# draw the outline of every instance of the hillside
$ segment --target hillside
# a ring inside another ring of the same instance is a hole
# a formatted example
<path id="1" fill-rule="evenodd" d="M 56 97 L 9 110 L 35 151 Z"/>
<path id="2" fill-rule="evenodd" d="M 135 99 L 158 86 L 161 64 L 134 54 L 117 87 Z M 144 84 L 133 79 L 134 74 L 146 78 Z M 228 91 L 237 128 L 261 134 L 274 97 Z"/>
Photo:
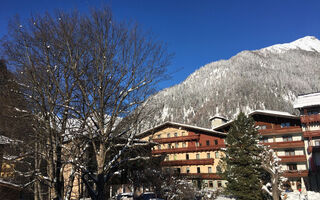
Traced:
<path id="1" fill-rule="evenodd" d="M 308 36 L 290 43 L 284 44 L 279 44 L 258 50 L 250 51 L 243 51 L 232 57 L 228 60 L 222 60 L 210 63 L 202 67 L 190 75 L 186 80 L 179 84 L 161 91 L 150 99 L 151 105 L 156 106 L 160 108 L 153 118 L 158 123 L 169 120 L 177 122 L 184 123 L 206 127 L 210 127 L 209 118 L 217 114 L 232 118 L 241 110 L 245 112 L 249 112 L 256 109 L 266 109 L 286 111 L 292 113 L 296 112 L 293 108 L 292 104 L 295 99 L 297 94 L 313 92 L 319 90 L 320 62 L 320 42 L 316 37 Z"/>

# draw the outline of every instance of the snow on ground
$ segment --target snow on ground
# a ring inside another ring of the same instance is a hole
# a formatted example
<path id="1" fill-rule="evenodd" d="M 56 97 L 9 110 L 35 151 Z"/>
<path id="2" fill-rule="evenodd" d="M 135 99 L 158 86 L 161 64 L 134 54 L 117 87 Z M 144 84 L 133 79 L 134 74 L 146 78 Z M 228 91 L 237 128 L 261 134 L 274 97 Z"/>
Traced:
<path id="1" fill-rule="evenodd" d="M 302 194 L 301 196 L 299 192 L 291 192 L 285 193 L 283 194 L 287 194 L 287 196 L 286 200 L 319 200 L 320 198 L 320 193 L 316 192 L 308 191 L 306 196 Z M 222 196 L 220 196 L 215 200 L 235 200 L 235 199 Z"/>

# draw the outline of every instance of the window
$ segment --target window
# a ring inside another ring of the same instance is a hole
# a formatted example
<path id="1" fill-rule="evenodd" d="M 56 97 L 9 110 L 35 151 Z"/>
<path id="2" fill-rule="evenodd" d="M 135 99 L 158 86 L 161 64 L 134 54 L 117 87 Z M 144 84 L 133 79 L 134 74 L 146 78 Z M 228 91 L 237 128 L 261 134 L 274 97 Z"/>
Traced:
<path id="1" fill-rule="evenodd" d="M 200 155 L 198 154 L 196 154 L 196 159 L 200 159 Z"/>
<path id="2" fill-rule="evenodd" d="M 186 147 L 186 142 L 183 142 L 182 145 L 182 147 Z"/>
<path id="3" fill-rule="evenodd" d="M 259 130 L 263 130 L 267 128 L 266 125 L 259 125 L 261 126 L 257 126 L 258 131 Z"/>
<path id="4" fill-rule="evenodd" d="M 208 167 L 208 173 L 212 173 L 212 167 Z"/>
<path id="5" fill-rule="evenodd" d="M 181 136 L 184 136 L 185 134 L 185 132 L 183 132 L 182 131 Z"/>
<path id="6" fill-rule="evenodd" d="M 209 181 L 209 187 L 211 187 L 212 189 L 213 185 L 213 181 Z"/>
<path id="7" fill-rule="evenodd" d="M 179 144 L 177 143 L 175 143 L 175 148 L 179 148 Z"/>
<path id="8" fill-rule="evenodd" d="M 288 169 L 291 170 L 297 170 L 297 165 L 295 164 L 288 164 Z"/>
<path id="9" fill-rule="evenodd" d="M 210 153 L 207 153 L 207 158 L 210 158 Z"/>
<path id="10" fill-rule="evenodd" d="M 167 144 L 167 148 L 170 149 L 171 147 L 171 145 L 169 144 Z"/>
<path id="11" fill-rule="evenodd" d="M 167 137 L 170 138 L 170 133 L 169 134 L 168 132 Z"/>
<path id="12" fill-rule="evenodd" d="M 286 123 L 282 123 L 280 124 L 281 128 L 290 127 L 290 122 L 284 122 Z"/>
<path id="13" fill-rule="evenodd" d="M 284 142 L 291 141 L 292 141 L 292 136 L 283 136 L 283 140 Z"/>
<path id="14" fill-rule="evenodd" d="M 181 169 L 180 168 L 176 168 L 176 173 L 179 174 L 181 173 Z"/>
<path id="15" fill-rule="evenodd" d="M 222 182 L 220 181 L 218 181 L 218 184 L 217 184 L 219 188 L 222 187 Z"/>
<path id="16" fill-rule="evenodd" d="M 202 173 L 200 171 L 200 167 L 197 167 L 197 173 Z"/>
<path id="17" fill-rule="evenodd" d="M 178 137 L 178 133 L 174 133 L 174 137 Z"/>
<path id="18" fill-rule="evenodd" d="M 168 161 L 169 159 L 169 155 L 167 155 L 165 159 L 166 160 Z"/>
<path id="19" fill-rule="evenodd" d="M 160 135 L 159 133 L 158 138 L 161 138 L 161 134 Z"/>
<path id="20" fill-rule="evenodd" d="M 286 156 L 294 156 L 295 155 L 295 151 L 293 150 L 286 150 L 285 153 Z"/>
<path id="21" fill-rule="evenodd" d="M 206 142 L 207 147 L 208 146 L 210 146 L 210 141 L 208 139 Z"/>
<path id="22" fill-rule="evenodd" d="M 158 145 L 158 149 L 161 150 L 161 145 Z"/>
<path id="23" fill-rule="evenodd" d="M 320 146 L 320 140 L 316 140 L 315 142 L 315 146 Z"/>
<path id="24" fill-rule="evenodd" d="M 174 160 L 178 159 L 177 158 L 177 155 L 175 153 L 174 155 Z"/>
<path id="25" fill-rule="evenodd" d="M 219 152 L 215 152 L 215 158 L 219 158 Z"/>
<path id="26" fill-rule="evenodd" d="M 199 147 L 199 142 L 196 142 L 196 147 Z"/>
<path id="27" fill-rule="evenodd" d="M 268 137 L 262 137 L 261 142 L 264 143 L 268 143 Z"/>
<path id="28" fill-rule="evenodd" d="M 190 173 L 190 168 L 188 166 L 186 169 L 186 173 Z"/>
<path id="29" fill-rule="evenodd" d="M 218 145 L 218 140 L 214 140 L 214 144 L 217 145 Z"/>
<path id="30" fill-rule="evenodd" d="M 186 160 L 189 160 L 189 154 L 186 154 Z"/>

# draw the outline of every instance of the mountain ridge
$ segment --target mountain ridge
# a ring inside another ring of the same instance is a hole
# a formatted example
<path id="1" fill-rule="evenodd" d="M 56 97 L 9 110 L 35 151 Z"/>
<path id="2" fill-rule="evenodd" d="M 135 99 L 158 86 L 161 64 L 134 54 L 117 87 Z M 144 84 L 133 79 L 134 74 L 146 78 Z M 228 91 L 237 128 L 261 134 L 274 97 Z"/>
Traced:
<path id="1" fill-rule="evenodd" d="M 272 45 L 258 50 L 249 51 L 249 50 L 242 51 L 227 60 L 220 60 L 204 65 L 188 76 L 185 80 L 178 84 L 162 90 L 150 98 L 150 103 L 154 106 L 160 108 L 158 112 L 154 113 L 153 119 L 159 124 L 167 120 L 210 128 L 209 117 L 216 115 L 221 115 L 232 118 L 241 110 L 247 113 L 256 109 L 264 109 L 284 111 L 292 113 L 296 112 L 292 104 L 298 94 L 319 91 L 320 59 L 320 40 L 312 36 L 307 36 L 289 43 Z"/>

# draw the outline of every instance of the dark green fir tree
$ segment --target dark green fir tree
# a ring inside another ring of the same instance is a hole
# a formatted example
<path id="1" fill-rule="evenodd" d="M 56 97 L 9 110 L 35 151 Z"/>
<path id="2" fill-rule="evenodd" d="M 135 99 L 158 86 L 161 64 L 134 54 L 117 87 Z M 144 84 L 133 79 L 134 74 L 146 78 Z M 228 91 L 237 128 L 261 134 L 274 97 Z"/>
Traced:
<path id="1" fill-rule="evenodd" d="M 261 160 L 259 155 L 263 149 L 258 145 L 258 140 L 259 136 L 257 131 L 255 127 L 254 121 L 251 117 L 247 117 L 242 111 L 238 116 L 236 120 L 232 123 L 229 131 L 226 138 L 226 155 L 224 159 L 225 169 L 223 173 L 223 177 L 228 181 L 226 189 L 226 192 L 234 197 L 238 200 L 258 200 L 262 199 L 262 185 L 260 181 L 259 177 L 261 166 Z"/>

